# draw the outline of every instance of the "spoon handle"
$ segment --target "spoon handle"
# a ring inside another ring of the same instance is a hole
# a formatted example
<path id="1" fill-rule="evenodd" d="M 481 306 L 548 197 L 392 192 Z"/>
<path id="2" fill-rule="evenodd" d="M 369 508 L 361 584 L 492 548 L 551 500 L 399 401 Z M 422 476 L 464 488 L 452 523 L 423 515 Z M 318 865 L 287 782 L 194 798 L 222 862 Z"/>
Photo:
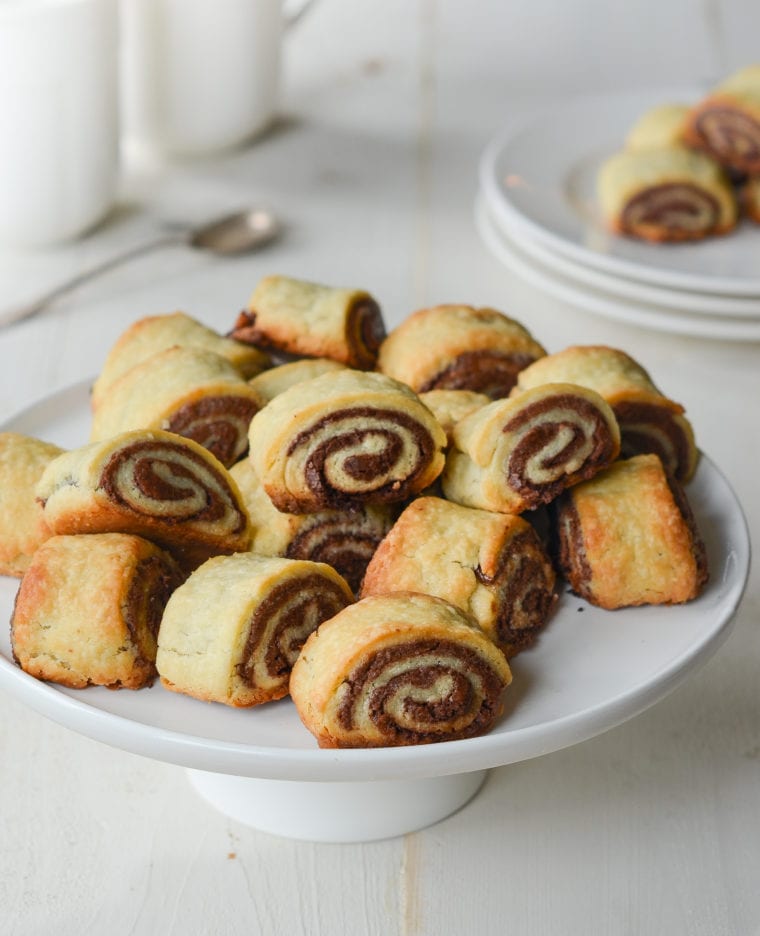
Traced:
<path id="1" fill-rule="evenodd" d="M 61 283 L 32 301 L 19 306 L 8 308 L 0 311 L 0 327 L 35 315 L 45 310 L 56 301 L 72 292 L 85 283 L 130 261 L 158 249 L 172 245 L 187 244 L 187 233 L 173 233 L 136 246 L 89 268 Z"/>

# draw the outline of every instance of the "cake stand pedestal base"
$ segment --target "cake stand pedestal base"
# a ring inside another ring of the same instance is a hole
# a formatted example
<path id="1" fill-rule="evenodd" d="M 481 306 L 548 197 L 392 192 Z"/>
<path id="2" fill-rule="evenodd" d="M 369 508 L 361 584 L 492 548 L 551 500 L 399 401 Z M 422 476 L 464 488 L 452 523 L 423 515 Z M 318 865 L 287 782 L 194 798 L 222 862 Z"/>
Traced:
<path id="1" fill-rule="evenodd" d="M 237 821 L 274 835 L 307 841 L 337 843 L 362 842 L 390 838 L 421 829 L 442 820 L 462 807 L 478 792 L 487 774 L 485 770 L 432 778 L 351 782 L 330 782 L 257 779 L 188 769 L 189 778 L 196 791 L 215 808 Z"/>

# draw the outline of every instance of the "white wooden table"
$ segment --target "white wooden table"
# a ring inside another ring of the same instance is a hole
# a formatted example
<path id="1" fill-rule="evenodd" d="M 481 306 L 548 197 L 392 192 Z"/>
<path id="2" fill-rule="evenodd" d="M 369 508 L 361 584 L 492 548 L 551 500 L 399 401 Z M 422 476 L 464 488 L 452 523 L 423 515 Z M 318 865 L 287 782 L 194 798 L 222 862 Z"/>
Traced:
<path id="1" fill-rule="evenodd" d="M 595 89 L 704 83 L 756 58 L 760 13 L 752 2 L 543 0 L 528 5 L 490 0 L 322 0 L 288 38 L 282 118 L 274 131 L 247 149 L 222 158 L 125 173 L 123 204 L 103 228 L 77 244 L 33 254 L 0 252 L 0 297 L 5 305 L 23 298 L 155 232 L 162 220 L 190 220 L 264 199 L 288 221 L 288 235 L 277 247 L 254 258 L 220 261 L 182 249 L 165 250 L 101 279 L 48 313 L 0 332 L 0 413 L 4 416 L 97 370 L 114 339 L 136 317 L 180 308 L 223 331 L 263 274 L 281 272 L 330 283 L 363 285 L 380 299 L 391 326 L 415 308 L 449 300 L 497 306 L 525 323 L 550 351 L 575 343 L 609 343 L 628 350 L 686 406 L 700 442 L 733 484 L 753 530 L 759 529 L 760 346 L 658 334 L 603 319 L 548 299 L 509 274 L 483 249 L 472 222 L 476 161 L 485 143 L 510 117 L 556 97 Z M 360 845 L 319 845 L 272 837 L 229 820 L 196 797 L 182 768 L 122 752 L 58 727 L 4 694 L 0 706 L 0 930 L 3 936 L 121 934 L 524 934 L 757 936 L 760 929 L 760 580 L 753 572 L 732 636 L 703 669 L 645 714 L 589 742 L 491 773 L 483 790 L 468 806 L 442 823 L 405 837 Z"/>

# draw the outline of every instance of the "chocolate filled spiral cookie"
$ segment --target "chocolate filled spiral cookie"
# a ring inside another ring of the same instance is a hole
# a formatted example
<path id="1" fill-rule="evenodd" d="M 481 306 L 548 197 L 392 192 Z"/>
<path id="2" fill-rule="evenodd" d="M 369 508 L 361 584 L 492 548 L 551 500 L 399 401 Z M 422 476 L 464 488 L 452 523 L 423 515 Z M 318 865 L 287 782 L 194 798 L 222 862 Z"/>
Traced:
<path id="1" fill-rule="evenodd" d="M 688 144 L 703 149 L 724 166 L 737 173 L 760 174 L 760 65 L 751 65 L 730 76 L 694 107 L 688 120 L 685 137 Z"/>
<path id="2" fill-rule="evenodd" d="M 145 317 L 136 321 L 121 334 L 110 350 L 92 389 L 92 406 L 97 407 L 107 393 L 111 385 L 130 369 L 157 353 L 176 346 L 208 351 L 224 357 L 244 379 L 248 379 L 272 365 L 268 355 L 259 349 L 223 336 L 182 312 Z"/>
<path id="3" fill-rule="evenodd" d="M 453 430 L 453 442 L 448 454 L 442 480 L 445 498 L 464 505 L 497 512 L 517 514 L 553 500 L 564 488 L 590 477 L 618 457 L 620 446 L 620 434 L 614 415 L 608 404 L 594 391 L 569 383 L 550 383 L 527 390 L 512 398 L 495 401 L 459 422 Z"/>
<path id="4" fill-rule="evenodd" d="M 507 656 L 511 657 L 532 643 L 545 625 L 556 598 L 554 590 L 555 576 L 549 557 L 531 525 L 520 517 L 468 508 L 433 497 L 420 497 L 406 508 L 376 551 L 367 569 L 362 589 L 362 596 L 408 591 L 436 595 L 468 613 Z"/>
<path id="5" fill-rule="evenodd" d="M 230 474 L 237 483 L 249 514 L 253 530 L 251 550 L 258 554 L 324 562 L 334 567 L 348 583 L 354 592 L 358 591 L 367 565 L 378 545 L 392 525 L 394 515 L 389 505 L 363 505 L 351 510 L 325 510 L 310 514 L 289 514 L 277 510 L 263 489 L 249 461 L 243 460 L 230 469 Z"/>
<path id="6" fill-rule="evenodd" d="M 608 159 L 600 169 L 597 182 L 599 201 L 605 223 L 612 232 L 655 242 L 675 242 L 701 239 L 707 236 L 724 234 L 735 227 L 737 216 L 737 203 L 729 180 L 720 165 L 707 155 L 677 145 L 658 148 L 622 151 Z"/>
<path id="7" fill-rule="evenodd" d="M 0 574 L 20 577 L 27 568 L 35 551 L 51 534 L 40 505 L 36 499 L 36 485 L 47 465 L 64 451 L 60 447 L 19 433 L 5 432 L 0 434 Z"/>
<path id="8" fill-rule="evenodd" d="M 309 513 L 331 508 L 345 509 L 367 503 L 389 503 L 402 501 L 425 488 L 438 476 L 444 464 L 445 433 L 429 411 L 408 387 L 383 375 L 347 370 L 297 384 L 276 397 L 252 419 L 249 434 L 251 463 L 265 490 L 277 509 L 289 513 Z"/>
<path id="9" fill-rule="evenodd" d="M 163 614 L 158 639 L 157 668 L 164 687 L 202 699 L 239 707 L 252 706 L 286 696 L 291 668 L 308 635 L 354 600 L 349 587 L 332 568 L 321 563 L 257 556 L 250 553 L 211 559 L 194 572 L 172 596 Z"/>
<path id="10" fill-rule="evenodd" d="M 250 544 L 250 524 L 239 490 L 222 464 L 208 451 L 193 441 L 167 432 L 138 430 L 67 452 L 54 459 L 45 470 L 37 486 L 36 495 L 43 506 L 44 519 L 53 532 L 64 534 L 112 532 L 126 532 L 142 536 L 165 547 L 189 565 L 196 565 L 215 554 L 247 550 Z"/>
<path id="11" fill-rule="evenodd" d="M 626 150 L 642 150 L 680 145 L 684 145 L 684 136 L 690 109 L 686 104 L 663 104 L 652 108 L 641 114 L 629 131 L 626 137 L 625 146 Z"/>
<path id="12" fill-rule="evenodd" d="M 686 602 L 698 596 L 708 579 L 706 553 L 685 494 L 678 484 L 669 478 L 657 456 L 649 453 L 618 462 L 593 478 L 565 492 L 555 504 L 559 565 L 573 591 L 593 604 L 606 609 L 652 604 L 669 604 Z"/>
<path id="13" fill-rule="evenodd" d="M 454 427 L 462 419 L 491 402 L 490 398 L 484 394 L 466 390 L 448 390 L 443 389 L 424 392 L 419 394 L 420 399 L 431 411 L 444 430 L 450 442 Z"/>
<path id="14" fill-rule="evenodd" d="M 228 361 L 215 353 L 194 348 L 172 347 L 153 355 L 129 370 L 113 383 L 94 410 L 90 441 L 98 441 L 134 429 L 162 429 L 194 440 L 212 452 L 227 468 L 245 453 L 248 443 L 248 427 L 253 416 L 266 403 Z"/>
<path id="15" fill-rule="evenodd" d="M 365 290 L 330 287 L 283 276 L 266 276 L 259 282 L 245 311 L 240 314 L 230 334 L 233 338 L 265 348 L 298 356 L 333 359 L 352 368 L 367 370 L 374 368 L 379 346 L 386 334 L 382 314 L 377 301 Z"/>
<path id="16" fill-rule="evenodd" d="M 596 391 L 611 406 L 620 428 L 621 438 L 621 453 L 624 457 L 646 453 L 657 454 L 668 471 L 681 481 L 687 481 L 694 475 L 698 457 L 692 426 L 685 415 L 683 406 L 664 396 L 655 385 L 647 371 L 626 353 L 612 347 L 587 345 L 569 347 L 536 362 L 520 374 L 513 395 L 549 382 L 560 381 L 575 383 Z"/>
<path id="17" fill-rule="evenodd" d="M 136 689 L 150 684 L 155 677 L 156 637 L 163 608 L 173 590 L 184 580 L 178 566 L 167 553 L 140 537 L 113 532 L 88 536 L 52 536 L 37 550 L 19 588 L 11 623 L 11 642 L 15 661 L 30 675 L 77 689 L 91 685 Z"/>
<path id="18" fill-rule="evenodd" d="M 449 304 L 420 310 L 414 313 L 392 331 L 381 345 L 377 370 L 405 383 L 418 393 L 442 389 L 475 391 L 494 399 L 506 396 L 514 384 L 518 371 L 546 352 L 522 325 L 494 309 Z"/>
<path id="19" fill-rule="evenodd" d="M 462 611 L 440 599 L 415 593 L 365 597 L 322 624 L 307 640 L 293 669 L 289 688 L 300 717 L 323 749 L 412 745 L 472 737 L 490 731 L 502 711 L 502 693 L 511 681 L 511 672 L 503 654 Z"/>
<path id="20" fill-rule="evenodd" d="M 345 365 L 327 358 L 316 358 L 293 361 L 276 366 L 252 378 L 249 382 L 264 401 L 268 402 L 276 396 L 298 383 L 308 380 L 326 373 L 334 373 L 345 368 Z"/>

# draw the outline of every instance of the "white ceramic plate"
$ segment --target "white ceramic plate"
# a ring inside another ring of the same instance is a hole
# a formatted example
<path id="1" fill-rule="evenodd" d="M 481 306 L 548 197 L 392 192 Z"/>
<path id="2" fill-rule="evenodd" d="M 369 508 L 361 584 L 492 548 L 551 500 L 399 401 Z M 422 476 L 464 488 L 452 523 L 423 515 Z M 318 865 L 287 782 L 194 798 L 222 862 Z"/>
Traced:
<path id="1" fill-rule="evenodd" d="M 706 542 L 712 574 L 709 586 L 699 600 L 681 607 L 632 609 L 611 613 L 595 609 L 570 594 L 563 594 L 556 614 L 535 647 L 514 659 L 514 681 L 506 700 L 506 712 L 493 731 L 485 737 L 417 747 L 368 750 L 320 750 L 300 722 L 288 699 L 249 710 L 236 710 L 165 691 L 160 685 L 136 692 L 101 689 L 68 690 L 30 678 L 12 662 L 7 627 L 0 641 L 0 688 L 51 719 L 88 736 L 135 753 L 207 771 L 278 780 L 404 780 L 464 773 L 523 760 L 587 739 L 631 717 L 658 700 L 705 660 L 727 635 L 746 580 L 750 547 L 742 511 L 725 479 L 709 459 L 703 458 L 689 493 Z M 82 383 L 19 414 L 3 427 L 72 447 L 83 444 L 89 429 L 88 384 Z M 0 614 L 8 621 L 18 582 L 8 578 L 0 580 Z"/>
<path id="2" fill-rule="evenodd" d="M 697 97 L 693 92 L 668 90 L 577 98 L 519 128 L 511 127 L 498 136 L 486 147 L 480 162 L 480 183 L 490 211 L 511 231 L 519 228 L 557 254 L 611 274 L 658 286 L 721 295 L 760 297 L 758 261 L 760 254 L 760 226 L 744 220 L 732 234 L 695 243 L 654 245 L 608 233 L 599 217 L 595 193 L 596 177 L 602 162 L 623 146 L 625 135 L 639 115 L 657 103 L 689 102 Z"/>
<path id="3" fill-rule="evenodd" d="M 570 257 L 557 253 L 541 241 L 535 239 L 518 226 L 500 228 L 498 217 L 489 212 L 489 217 L 494 226 L 498 228 L 507 240 L 519 245 L 520 252 L 541 266 L 579 284 L 640 305 L 648 305 L 674 311 L 678 314 L 691 314 L 710 317 L 719 321 L 725 318 L 746 319 L 760 323 L 760 299 L 753 299 L 741 296 L 724 296 L 673 289 L 639 282 L 609 273 L 581 263 Z"/>
<path id="4" fill-rule="evenodd" d="M 690 314 L 626 299 L 619 295 L 612 295 L 559 273 L 559 265 L 544 266 L 523 250 L 529 238 L 524 236 L 517 239 L 506 235 L 497 225 L 486 208 L 484 200 L 478 199 L 475 210 L 476 226 L 483 242 L 494 256 L 516 275 L 544 293 L 582 310 L 621 322 L 659 331 L 704 338 L 737 341 L 760 341 L 760 320 Z"/>

